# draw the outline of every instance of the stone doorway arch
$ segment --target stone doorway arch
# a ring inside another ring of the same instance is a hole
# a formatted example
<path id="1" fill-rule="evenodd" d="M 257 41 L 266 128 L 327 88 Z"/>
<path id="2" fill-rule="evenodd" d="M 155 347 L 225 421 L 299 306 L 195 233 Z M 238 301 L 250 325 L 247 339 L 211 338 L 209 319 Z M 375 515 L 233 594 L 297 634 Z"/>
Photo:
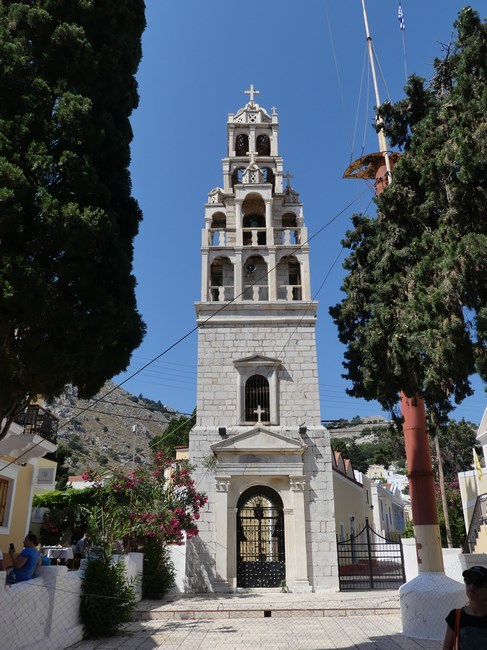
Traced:
<path id="1" fill-rule="evenodd" d="M 266 486 L 255 486 L 248 489 L 240 496 L 237 506 L 237 587 L 249 588 L 276 587 L 282 586 L 286 578 L 284 528 L 284 515 L 282 499 L 276 491 Z"/>

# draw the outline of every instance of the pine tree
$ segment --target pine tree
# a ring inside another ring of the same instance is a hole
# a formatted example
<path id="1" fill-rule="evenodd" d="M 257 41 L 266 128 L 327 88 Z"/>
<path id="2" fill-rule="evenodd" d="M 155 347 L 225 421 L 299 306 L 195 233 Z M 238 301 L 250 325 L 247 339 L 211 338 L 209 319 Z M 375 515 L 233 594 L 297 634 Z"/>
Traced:
<path id="1" fill-rule="evenodd" d="M 0 194 L 0 419 L 6 418 L 4 434 L 12 418 L 35 394 L 51 397 L 60 393 L 67 382 L 77 386 L 80 396 L 91 397 L 106 380 L 126 368 L 132 350 L 139 345 L 145 331 L 135 301 L 135 280 L 132 274 L 133 242 L 142 213 L 132 196 L 129 172 L 131 131 L 129 116 L 138 103 L 135 75 L 141 56 L 141 35 L 145 25 L 144 0 L 31 0 L 27 2 L 3 2 L 0 6 Z"/>

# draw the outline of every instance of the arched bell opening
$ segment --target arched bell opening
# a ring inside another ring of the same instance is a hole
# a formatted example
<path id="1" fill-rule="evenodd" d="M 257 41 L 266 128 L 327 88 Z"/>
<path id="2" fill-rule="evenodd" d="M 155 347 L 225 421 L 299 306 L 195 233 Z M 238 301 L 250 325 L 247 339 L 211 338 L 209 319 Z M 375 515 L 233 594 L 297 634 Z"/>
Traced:
<path id="1" fill-rule="evenodd" d="M 218 212 L 212 215 L 211 225 L 210 232 L 210 246 L 225 246 L 227 242 L 226 241 L 226 215 L 222 212 Z"/>
<path id="2" fill-rule="evenodd" d="M 279 262 L 276 269 L 277 285 L 277 294 L 278 300 L 284 300 L 289 301 L 302 300 L 301 265 L 297 258 L 291 255 L 286 255 Z"/>
<path id="3" fill-rule="evenodd" d="M 256 146 L 257 152 L 259 156 L 270 156 L 271 148 L 270 137 L 266 134 L 260 134 L 256 140 Z"/>
<path id="4" fill-rule="evenodd" d="M 278 243 L 285 245 L 297 245 L 301 244 L 300 230 L 297 224 L 297 217 L 295 213 L 290 212 L 286 213 L 282 216 L 282 224 L 281 239 Z"/>
<path id="5" fill-rule="evenodd" d="M 263 200 L 260 196 L 254 194 L 246 198 L 242 205 L 242 210 L 243 218 L 242 222 L 243 230 L 243 246 L 265 246 L 267 242 L 266 237 L 265 204 Z"/>
<path id="6" fill-rule="evenodd" d="M 209 292 L 210 300 L 216 302 L 225 302 L 234 299 L 234 269 L 233 265 L 229 259 L 225 257 L 219 257 L 214 259 L 210 266 L 210 283 Z"/>
<path id="7" fill-rule="evenodd" d="M 284 516 L 282 500 L 278 493 L 268 486 L 255 486 L 245 491 L 238 500 L 237 511 L 237 587 L 256 588 L 270 588 L 280 586 L 286 578 L 284 526 Z"/>
<path id="8" fill-rule="evenodd" d="M 240 133 L 236 135 L 235 142 L 235 155 L 238 157 L 242 157 L 247 156 L 249 149 L 249 138 L 247 134 Z"/>
<path id="9" fill-rule="evenodd" d="M 268 271 L 266 262 L 260 255 L 252 255 L 243 262 L 243 270 L 242 274 L 243 280 L 243 300 L 258 301 L 264 301 L 268 300 Z"/>

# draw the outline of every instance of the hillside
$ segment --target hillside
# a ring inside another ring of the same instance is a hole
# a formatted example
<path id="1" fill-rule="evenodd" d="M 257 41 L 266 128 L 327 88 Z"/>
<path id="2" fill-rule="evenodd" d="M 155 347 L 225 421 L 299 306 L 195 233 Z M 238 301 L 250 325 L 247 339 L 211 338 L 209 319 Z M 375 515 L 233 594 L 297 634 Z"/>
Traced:
<path id="1" fill-rule="evenodd" d="M 67 456 L 64 462 L 69 474 L 81 474 L 85 468 L 112 468 L 131 465 L 134 459 L 136 465 L 150 462 L 149 444 L 154 437 L 162 435 L 171 420 L 182 415 L 166 405 L 141 397 L 137 397 L 120 388 L 116 388 L 112 382 L 107 382 L 99 393 L 90 400 L 78 399 L 76 389 L 68 386 L 63 394 L 46 407 L 59 418 L 58 444 L 62 454 Z M 133 428 L 136 424 L 136 433 L 134 437 Z"/>
<path id="2" fill-rule="evenodd" d="M 351 420 L 340 420 L 332 422 L 328 422 L 324 421 L 324 424 L 330 433 L 330 436 L 334 438 L 353 439 L 359 444 L 369 441 L 374 438 L 373 434 L 369 437 L 368 430 L 380 427 L 390 427 L 392 422 L 379 415 L 374 416 L 367 416 L 361 417 L 357 416 Z"/>

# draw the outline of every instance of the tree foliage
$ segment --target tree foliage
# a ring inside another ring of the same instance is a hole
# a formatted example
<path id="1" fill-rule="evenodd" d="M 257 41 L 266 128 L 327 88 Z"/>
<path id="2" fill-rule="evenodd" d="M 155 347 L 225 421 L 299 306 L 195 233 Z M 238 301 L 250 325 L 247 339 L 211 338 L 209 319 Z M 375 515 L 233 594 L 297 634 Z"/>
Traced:
<path id="1" fill-rule="evenodd" d="M 450 420 L 446 426 L 442 426 L 437 432 L 441 457 L 443 462 L 443 469 L 446 482 L 450 483 L 456 481 L 458 472 L 468 471 L 472 468 L 473 460 L 473 451 L 474 447 L 478 453 L 481 453 L 481 447 L 478 443 L 476 436 L 476 426 L 473 424 L 462 419 L 458 422 Z M 432 455 L 434 462 L 434 469 L 437 474 L 437 462 L 436 455 L 433 451 Z"/>
<path id="2" fill-rule="evenodd" d="M 129 117 L 139 100 L 134 76 L 141 58 L 141 35 L 145 25 L 144 0 L 72 0 L 30 0 L 26 2 L 4 2 L 0 4 L 0 176 L 0 377 L 0 419 L 9 418 L 37 393 L 49 397 L 59 394 L 66 383 L 74 383 L 83 397 L 92 396 L 106 380 L 126 368 L 132 350 L 139 345 L 145 329 L 136 308 L 132 270 L 133 242 L 142 213 L 132 196 L 129 172 L 131 131 Z"/>
<path id="3" fill-rule="evenodd" d="M 344 245 L 351 251 L 344 265 L 348 272 L 342 288 L 347 296 L 330 311 L 338 327 L 340 340 L 347 346 L 344 366 L 353 386 L 348 392 L 354 396 L 378 400 L 385 408 L 392 409 L 402 389 L 408 396 L 421 395 L 440 420 L 445 418 L 454 403 L 459 403 L 472 392 L 469 377 L 477 370 L 484 380 L 487 376 L 487 264 L 487 121 L 487 26 L 471 8 L 462 10 L 456 23 L 457 35 L 443 59 L 434 60 L 435 75 L 430 85 L 415 76 L 409 79 L 404 100 L 394 105 L 384 104 L 380 110 L 390 142 L 403 148 L 403 153 L 393 172 L 393 182 L 377 200 L 377 218 L 355 215 Z"/>
<path id="4" fill-rule="evenodd" d="M 196 409 L 194 409 L 191 417 L 181 416 L 170 421 L 169 425 L 161 436 L 155 436 L 151 442 L 151 448 L 154 453 L 161 452 L 166 456 L 175 458 L 176 452 L 176 447 L 181 446 L 188 446 L 189 442 L 189 434 L 195 423 L 196 419 Z"/>

